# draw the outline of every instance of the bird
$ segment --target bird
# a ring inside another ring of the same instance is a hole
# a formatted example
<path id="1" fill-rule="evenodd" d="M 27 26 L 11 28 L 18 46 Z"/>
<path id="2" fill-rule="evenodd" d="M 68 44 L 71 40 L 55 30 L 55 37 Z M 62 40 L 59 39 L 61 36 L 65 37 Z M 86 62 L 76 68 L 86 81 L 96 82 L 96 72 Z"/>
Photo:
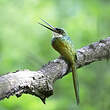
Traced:
<path id="1" fill-rule="evenodd" d="M 46 25 L 43 24 L 39 22 L 37 23 L 44 27 L 52 31 L 53 33 L 52 39 L 51 42 L 52 47 L 68 62 L 71 68 L 72 72 L 72 76 L 74 89 L 76 100 L 77 105 L 79 105 L 80 100 L 79 99 L 79 86 L 78 79 L 76 71 L 76 62 L 77 58 L 75 48 L 74 50 L 74 46 L 71 39 L 65 31 L 64 29 L 55 27 L 51 25 L 47 22 L 44 20 L 40 18 Z M 49 26 L 46 26 L 47 25 Z"/>

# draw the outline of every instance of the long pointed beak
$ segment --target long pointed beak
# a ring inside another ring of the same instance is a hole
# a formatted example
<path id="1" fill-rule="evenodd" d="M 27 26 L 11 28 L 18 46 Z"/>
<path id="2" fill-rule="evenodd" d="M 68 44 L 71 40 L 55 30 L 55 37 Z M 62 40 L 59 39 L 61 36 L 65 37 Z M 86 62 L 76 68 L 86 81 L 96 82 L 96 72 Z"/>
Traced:
<path id="1" fill-rule="evenodd" d="M 54 27 L 45 21 L 46 21 L 40 18 L 44 23 L 47 24 L 48 26 L 45 25 L 41 23 L 38 22 L 38 24 L 40 24 L 42 26 L 54 32 L 56 32 L 56 28 Z M 49 27 L 48 27 L 49 26 Z"/>

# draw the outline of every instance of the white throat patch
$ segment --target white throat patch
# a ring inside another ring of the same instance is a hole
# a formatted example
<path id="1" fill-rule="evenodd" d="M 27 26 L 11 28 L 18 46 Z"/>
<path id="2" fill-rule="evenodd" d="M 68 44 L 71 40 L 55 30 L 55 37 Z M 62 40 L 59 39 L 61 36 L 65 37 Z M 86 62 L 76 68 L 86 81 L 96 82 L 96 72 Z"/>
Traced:
<path id="1" fill-rule="evenodd" d="M 63 35 L 53 32 L 53 37 L 62 37 Z"/>

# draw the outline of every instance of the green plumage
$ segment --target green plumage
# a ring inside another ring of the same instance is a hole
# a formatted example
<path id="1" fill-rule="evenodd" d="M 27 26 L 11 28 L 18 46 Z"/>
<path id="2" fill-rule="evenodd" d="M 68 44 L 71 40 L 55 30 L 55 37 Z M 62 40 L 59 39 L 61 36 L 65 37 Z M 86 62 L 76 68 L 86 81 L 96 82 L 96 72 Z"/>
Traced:
<path id="1" fill-rule="evenodd" d="M 68 37 L 64 30 L 60 28 L 56 28 L 46 22 L 45 20 L 41 19 L 42 21 L 48 25 L 47 27 L 46 25 L 39 23 L 39 24 L 48 29 L 52 31 L 53 33 L 53 35 L 52 42 L 51 42 L 54 49 L 60 53 L 70 65 L 72 70 L 72 74 L 73 82 L 75 93 L 77 104 L 79 104 L 79 88 L 77 76 L 76 71 L 76 62 L 75 64 L 76 57 L 76 53 L 74 49 L 73 44 L 69 36 Z"/>
<path id="2" fill-rule="evenodd" d="M 72 69 L 73 82 L 75 91 L 76 101 L 77 99 L 77 104 L 79 104 L 79 86 L 77 78 L 76 69 L 75 61 L 76 59 L 76 54 L 75 50 L 73 46 L 73 44 L 69 36 L 63 35 L 65 36 L 60 37 L 56 36 L 57 37 L 53 37 L 52 41 L 52 45 L 54 49 L 60 53 L 69 63 Z"/>
<path id="3" fill-rule="evenodd" d="M 63 57 L 65 57 L 66 60 L 70 62 L 68 63 L 74 63 L 75 58 L 74 60 L 75 56 L 75 54 L 76 54 L 74 49 L 73 46 L 72 41 L 71 43 L 70 37 L 66 36 L 62 36 L 64 37 L 53 37 L 52 41 L 52 45 L 54 49 L 60 53 Z"/>

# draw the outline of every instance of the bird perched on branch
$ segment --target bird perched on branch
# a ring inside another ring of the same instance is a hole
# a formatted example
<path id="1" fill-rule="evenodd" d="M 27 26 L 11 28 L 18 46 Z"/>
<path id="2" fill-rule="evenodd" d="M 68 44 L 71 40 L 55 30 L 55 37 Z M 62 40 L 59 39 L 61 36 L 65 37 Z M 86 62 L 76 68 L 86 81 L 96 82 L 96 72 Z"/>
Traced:
<path id="1" fill-rule="evenodd" d="M 76 99 L 77 104 L 79 104 L 79 87 L 78 80 L 76 72 L 76 64 L 75 62 L 76 58 L 76 54 L 75 50 L 73 46 L 73 44 L 70 38 L 66 33 L 64 30 L 65 29 L 60 28 L 56 28 L 49 24 L 45 21 L 42 19 L 41 20 L 48 25 L 47 27 L 46 25 L 39 23 L 39 24 L 48 29 L 52 31 L 53 33 L 52 41 L 51 42 L 52 46 L 56 51 L 60 53 L 69 64 L 72 70 L 72 75 L 74 88 Z"/>

